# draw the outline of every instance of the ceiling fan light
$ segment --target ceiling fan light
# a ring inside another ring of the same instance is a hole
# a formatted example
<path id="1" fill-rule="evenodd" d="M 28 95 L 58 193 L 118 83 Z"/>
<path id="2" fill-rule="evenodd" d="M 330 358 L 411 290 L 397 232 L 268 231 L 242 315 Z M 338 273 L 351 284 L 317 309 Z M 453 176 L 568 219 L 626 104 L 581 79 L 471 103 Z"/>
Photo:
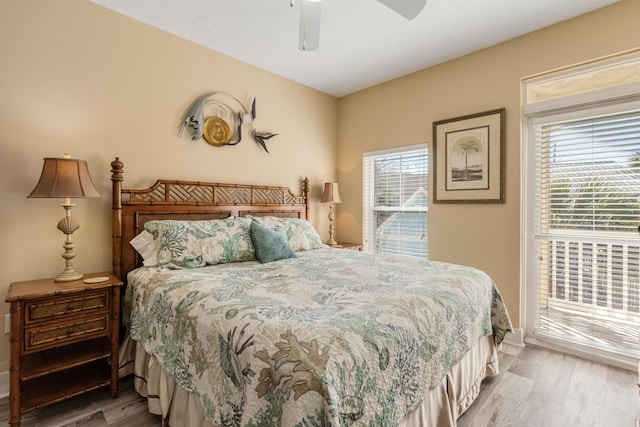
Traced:
<path id="1" fill-rule="evenodd" d="M 422 11 L 426 4 L 426 0 L 377 0 L 397 13 L 403 16 L 407 19 L 411 20 L 414 18 Z"/>

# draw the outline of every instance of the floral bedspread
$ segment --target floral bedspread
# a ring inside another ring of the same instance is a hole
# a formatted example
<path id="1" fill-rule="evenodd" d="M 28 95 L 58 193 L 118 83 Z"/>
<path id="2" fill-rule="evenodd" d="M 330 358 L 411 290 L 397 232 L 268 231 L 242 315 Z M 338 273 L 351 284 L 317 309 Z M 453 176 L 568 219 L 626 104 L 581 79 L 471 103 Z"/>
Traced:
<path id="1" fill-rule="evenodd" d="M 354 251 L 323 248 L 296 253 L 297 257 L 264 264 L 250 261 L 186 270 L 165 270 L 154 267 L 144 267 L 129 273 L 126 299 L 130 316 L 130 333 L 150 354 L 154 355 L 181 387 L 200 395 L 207 418 L 215 425 L 252 427 L 263 426 L 395 426 L 420 404 L 427 391 L 440 383 L 445 374 L 481 336 L 493 333 L 498 344 L 512 328 L 501 296 L 490 278 L 482 272 L 472 268 L 404 257 L 381 256 Z"/>

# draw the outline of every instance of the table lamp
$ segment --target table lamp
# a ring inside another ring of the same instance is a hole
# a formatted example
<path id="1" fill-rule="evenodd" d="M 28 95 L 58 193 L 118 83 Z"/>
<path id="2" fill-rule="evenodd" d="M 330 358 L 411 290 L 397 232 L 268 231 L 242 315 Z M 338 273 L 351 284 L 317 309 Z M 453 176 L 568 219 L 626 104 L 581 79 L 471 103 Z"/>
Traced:
<path id="1" fill-rule="evenodd" d="M 65 268 L 62 273 L 55 277 L 54 281 L 71 281 L 81 279 L 83 274 L 74 270 L 73 265 L 73 259 L 76 255 L 74 251 L 74 245 L 71 239 L 71 234 L 80 227 L 71 216 L 71 209 L 76 205 L 71 203 L 70 198 L 97 198 L 101 196 L 95 187 L 91 179 L 86 161 L 75 159 L 71 159 L 69 155 L 65 153 L 64 158 L 44 158 L 44 164 L 38 184 L 27 198 L 64 198 L 65 202 L 60 205 L 66 210 L 66 215 L 58 223 L 56 227 L 66 235 L 66 240 L 63 246 L 66 251 L 61 255 L 65 261 Z"/>
<path id="2" fill-rule="evenodd" d="M 341 199 L 339 194 L 338 183 L 333 182 L 331 183 L 325 183 L 323 196 L 321 202 L 326 203 L 324 202 L 329 202 L 329 239 L 326 243 L 327 245 L 334 246 L 338 245 L 334 237 L 335 228 L 334 227 L 334 222 L 335 216 L 333 210 L 333 203 L 341 203 Z"/>

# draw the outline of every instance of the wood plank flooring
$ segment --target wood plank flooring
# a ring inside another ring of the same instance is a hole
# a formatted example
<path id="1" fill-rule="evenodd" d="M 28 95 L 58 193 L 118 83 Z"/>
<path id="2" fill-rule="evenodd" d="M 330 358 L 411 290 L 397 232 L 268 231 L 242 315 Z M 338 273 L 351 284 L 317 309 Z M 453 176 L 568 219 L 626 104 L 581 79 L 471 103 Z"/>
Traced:
<path id="1" fill-rule="evenodd" d="M 500 356 L 500 375 L 483 380 L 480 394 L 474 403 L 458 421 L 458 427 L 512 426 L 519 427 L 633 427 L 636 416 L 640 415 L 640 398 L 637 383 L 637 373 L 589 361 L 578 357 L 531 346 L 522 348 L 504 344 Z"/>
<path id="2" fill-rule="evenodd" d="M 74 398 L 33 411 L 23 416 L 21 426 L 28 427 L 133 427 L 157 427 L 162 426 L 162 420 L 160 416 L 148 414 L 146 399 L 139 396 L 133 387 L 133 377 L 129 376 L 121 379 L 118 399 L 112 399 L 110 393 L 107 388 L 92 391 Z M 9 398 L 0 399 L 0 426 L 8 425 L 9 415 Z"/>
<path id="3" fill-rule="evenodd" d="M 588 361 L 577 357 L 529 346 L 521 348 L 504 344 L 500 354 L 500 375 L 485 379 L 479 396 L 472 406 L 458 421 L 458 427 L 500 427 L 505 426 L 532 427 L 634 427 L 634 421 L 640 410 L 640 398 L 637 385 L 637 373 Z M 129 377 L 122 379 L 119 398 L 114 401 L 106 390 L 99 390 L 29 413 L 23 417 L 23 426 L 64 427 L 158 427 L 162 425 L 161 418 L 147 413 L 146 400 L 139 397 L 133 388 L 133 380 Z M 0 399 L 0 425 L 8 425 L 8 399 Z"/>

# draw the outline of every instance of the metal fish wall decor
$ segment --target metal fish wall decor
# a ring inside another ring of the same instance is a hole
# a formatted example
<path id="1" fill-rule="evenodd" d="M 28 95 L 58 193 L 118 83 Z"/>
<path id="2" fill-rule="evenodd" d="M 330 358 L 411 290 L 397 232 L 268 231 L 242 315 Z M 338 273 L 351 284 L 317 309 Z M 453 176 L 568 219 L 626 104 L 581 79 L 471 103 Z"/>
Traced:
<path id="1" fill-rule="evenodd" d="M 268 153 L 266 141 L 277 135 L 273 133 L 256 131 L 253 125 L 253 121 L 256 117 L 256 99 L 253 100 L 250 111 L 235 97 L 225 92 L 212 92 L 197 98 L 192 105 L 180 127 L 179 134 L 180 136 L 185 127 L 190 127 L 192 141 L 196 141 L 204 137 L 205 141 L 214 146 L 236 145 L 242 140 L 242 124 L 250 124 L 250 137 Z M 229 105 L 229 101 L 235 104 L 235 108 Z M 209 115 L 205 119 L 205 109 Z"/>

